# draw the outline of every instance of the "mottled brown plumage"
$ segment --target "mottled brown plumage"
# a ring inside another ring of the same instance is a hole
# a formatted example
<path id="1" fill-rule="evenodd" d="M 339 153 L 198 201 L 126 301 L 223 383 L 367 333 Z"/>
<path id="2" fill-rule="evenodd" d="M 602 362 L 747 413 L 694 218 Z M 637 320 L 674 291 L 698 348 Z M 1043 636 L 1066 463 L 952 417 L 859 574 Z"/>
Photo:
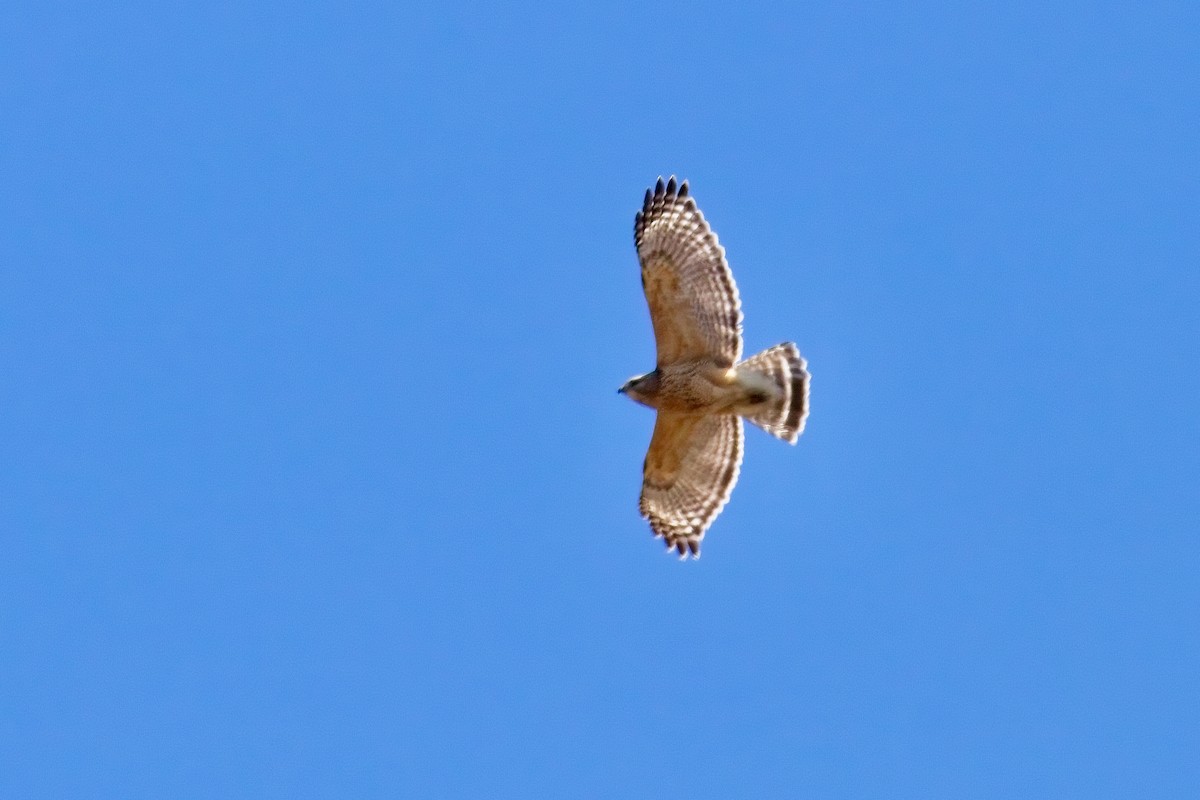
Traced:
<path id="1" fill-rule="evenodd" d="M 677 183 L 674 176 L 647 191 L 642 211 L 635 218 L 635 239 L 657 346 L 656 370 L 627 382 L 620 391 L 659 412 L 646 458 L 639 509 L 655 533 L 682 557 L 698 557 L 703 535 L 726 503 L 737 479 L 743 453 L 741 416 L 791 444 L 804 428 L 808 410 L 808 371 L 794 344 L 783 343 L 739 363 L 742 350 L 742 316 L 737 289 L 717 237 L 688 193 L 688 182 Z"/>

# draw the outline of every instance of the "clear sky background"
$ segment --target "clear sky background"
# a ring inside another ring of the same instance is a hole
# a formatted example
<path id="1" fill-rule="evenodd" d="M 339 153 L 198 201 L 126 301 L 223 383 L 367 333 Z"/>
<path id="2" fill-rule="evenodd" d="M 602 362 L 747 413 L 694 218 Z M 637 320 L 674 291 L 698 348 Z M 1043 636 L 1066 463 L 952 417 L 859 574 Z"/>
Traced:
<path id="1" fill-rule="evenodd" d="M 7 4 L 0 20 L 0 797 L 1117 798 L 1200 797 L 1200 59 L 1197 3 L 750 3 L 465 5 L 406 3 Z M 742 480 L 694 564 L 666 556 L 635 509 L 652 413 L 614 394 L 628 376 L 652 368 L 654 349 L 632 242 L 633 215 L 656 176 L 685 176 L 728 250 L 745 307 L 747 351 L 794 339 L 812 365 L 812 417 L 795 449 L 749 429 Z"/>

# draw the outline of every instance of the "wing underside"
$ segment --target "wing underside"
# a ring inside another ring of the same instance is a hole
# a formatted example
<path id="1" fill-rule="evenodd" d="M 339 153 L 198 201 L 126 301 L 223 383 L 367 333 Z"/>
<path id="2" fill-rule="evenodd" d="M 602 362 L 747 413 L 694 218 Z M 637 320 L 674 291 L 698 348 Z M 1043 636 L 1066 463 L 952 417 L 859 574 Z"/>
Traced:
<path id="1" fill-rule="evenodd" d="M 743 453 L 742 424 L 738 417 L 731 415 L 696 416 L 659 411 L 644 467 L 644 479 L 639 508 L 655 535 L 664 538 L 667 548 L 677 550 L 682 558 L 689 554 L 698 557 L 702 540 L 708 528 L 724 506 L 737 480 Z"/>
<path id="2" fill-rule="evenodd" d="M 728 367 L 739 361 L 742 349 L 742 317 L 737 289 L 720 243 L 689 193 L 686 181 L 677 185 L 674 176 L 665 185 L 661 178 L 653 191 L 647 191 L 642 211 L 636 215 L 635 240 L 641 264 L 643 284 L 655 333 L 658 365 L 705 358 Z"/>

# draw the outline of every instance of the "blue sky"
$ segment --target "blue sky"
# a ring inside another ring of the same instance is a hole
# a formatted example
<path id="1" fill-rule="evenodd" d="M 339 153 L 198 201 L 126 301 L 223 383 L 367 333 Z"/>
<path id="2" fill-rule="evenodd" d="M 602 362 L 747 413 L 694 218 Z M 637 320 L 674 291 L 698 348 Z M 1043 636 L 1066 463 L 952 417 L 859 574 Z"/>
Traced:
<path id="1" fill-rule="evenodd" d="M 0 368 L 0 795 L 7 797 L 567 797 L 1060 798 L 1195 797 L 1200 790 L 1200 449 L 1197 309 L 1200 305 L 1200 12 L 1190 3 L 935 3 L 476 5 L 402 3 L 13 4 L 0 17 Z M 648 184 L 670 172 L 685 177 L 728 250 L 745 306 L 747 351 L 794 339 L 812 365 L 812 417 L 795 449 L 750 429 L 741 482 L 694 564 L 665 556 L 635 509 L 652 414 L 613 391 L 654 359 L 632 242 L 633 215 Z"/>

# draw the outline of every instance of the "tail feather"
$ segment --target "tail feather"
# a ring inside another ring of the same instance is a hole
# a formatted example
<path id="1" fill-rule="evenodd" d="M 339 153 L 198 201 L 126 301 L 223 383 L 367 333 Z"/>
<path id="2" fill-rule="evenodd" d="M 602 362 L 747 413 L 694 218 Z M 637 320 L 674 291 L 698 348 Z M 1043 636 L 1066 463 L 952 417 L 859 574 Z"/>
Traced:
<path id="1" fill-rule="evenodd" d="M 765 383 L 770 390 L 754 397 L 757 402 L 746 408 L 743 413 L 746 419 L 774 436 L 794 444 L 804 428 L 809 409 L 809 375 L 806 362 L 800 355 L 795 344 L 787 342 L 760 352 L 738 365 L 737 369 L 743 378 L 755 383 Z"/>

